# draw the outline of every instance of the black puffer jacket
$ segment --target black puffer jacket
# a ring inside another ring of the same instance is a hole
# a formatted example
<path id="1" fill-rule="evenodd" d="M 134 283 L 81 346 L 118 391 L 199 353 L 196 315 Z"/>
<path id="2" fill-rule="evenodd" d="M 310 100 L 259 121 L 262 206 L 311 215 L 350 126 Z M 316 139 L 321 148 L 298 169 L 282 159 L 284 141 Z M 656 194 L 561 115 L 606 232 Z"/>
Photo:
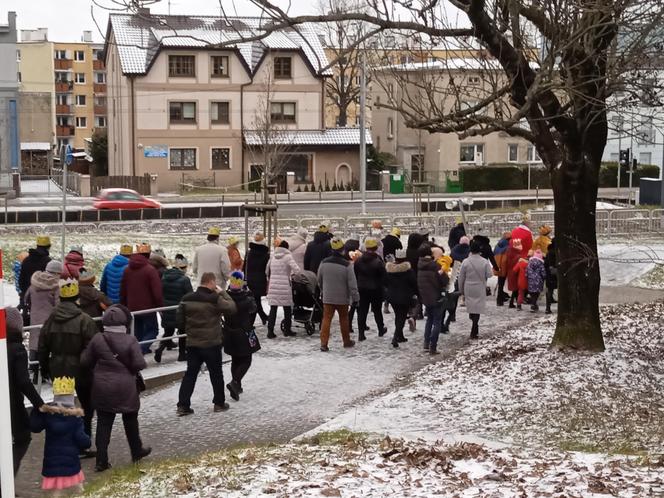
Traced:
<path id="1" fill-rule="evenodd" d="M 386 261 L 388 256 L 394 256 L 397 250 L 404 248 L 400 239 L 394 235 L 389 234 L 384 238 L 382 239 L 383 249 L 383 256 Z"/>
<path id="2" fill-rule="evenodd" d="M 354 262 L 354 268 L 359 292 L 368 291 L 382 290 L 385 278 L 385 264 L 381 257 L 374 251 L 367 251 Z"/>
<path id="3" fill-rule="evenodd" d="M 184 272 L 177 268 L 170 268 L 165 270 L 162 276 L 162 283 L 164 306 L 174 306 L 180 304 L 183 297 L 193 291 L 193 289 L 190 278 L 186 276 Z M 176 310 L 162 311 L 162 328 L 176 328 Z"/>
<path id="4" fill-rule="evenodd" d="M 390 262 L 386 264 L 386 277 L 387 301 L 394 305 L 410 305 L 413 296 L 418 295 L 417 280 L 414 270 L 413 271 L 409 262 L 405 261 L 400 263 L 396 263 Z"/>
<path id="5" fill-rule="evenodd" d="M 267 295 L 267 283 L 266 268 L 270 257 L 268 245 L 259 244 L 251 242 L 244 261 L 244 271 L 247 284 L 254 296 L 261 297 Z"/>
<path id="6" fill-rule="evenodd" d="M 449 233 L 448 242 L 448 246 L 451 251 L 455 246 L 459 244 L 460 238 L 466 235 L 465 227 L 463 223 L 459 223 L 452 228 Z"/>
<path id="7" fill-rule="evenodd" d="M 223 330 L 223 337 L 224 350 L 228 355 L 235 356 L 247 356 L 258 350 L 260 346 L 252 348 L 249 343 L 247 335 L 253 328 L 254 315 L 257 309 L 254 298 L 250 291 L 244 290 L 229 290 L 228 293 L 235 303 L 237 309 L 237 313 L 226 317 Z"/>
<path id="8" fill-rule="evenodd" d="M 480 254 L 483 258 L 488 260 L 491 264 L 494 271 L 499 271 L 499 268 L 496 262 L 493 251 L 491 247 L 490 240 L 488 237 L 480 235 L 475 235 L 472 240 L 480 244 Z"/>
<path id="9" fill-rule="evenodd" d="M 444 273 L 440 274 L 440 267 L 429 255 L 420 259 L 418 265 L 417 283 L 421 302 L 424 306 L 431 306 L 436 304 L 440 298 L 443 291 L 447 289 L 449 281 L 449 277 Z"/>
<path id="10" fill-rule="evenodd" d="M 326 258 L 332 255 L 332 249 L 330 243 L 332 236 L 330 233 L 318 231 L 314 233 L 313 239 L 307 246 L 304 257 L 304 270 L 317 273 L 321 262 Z"/>
<path id="11" fill-rule="evenodd" d="M 548 250 L 544 260 L 546 275 L 546 285 L 548 289 L 555 289 L 558 287 L 557 270 L 557 262 L 556 253 L 555 238 L 554 238 L 548 248 Z"/>
<path id="12" fill-rule="evenodd" d="M 23 344 L 23 338 L 20 331 L 8 331 L 7 336 L 7 348 L 9 379 L 11 424 L 12 434 L 17 441 L 22 437 L 29 437 L 30 429 L 29 416 L 24 403 L 24 396 L 28 398 L 34 407 L 37 408 L 43 404 L 43 400 L 37 392 L 29 377 L 27 366 L 28 366 L 28 357 L 27 352 Z"/>
<path id="13" fill-rule="evenodd" d="M 427 236 L 416 233 L 409 234 L 407 245 L 407 252 L 406 257 L 416 275 L 419 269 L 418 266 L 419 256 L 418 251 L 420 247 L 423 243 L 427 241 Z"/>
<path id="14" fill-rule="evenodd" d="M 29 249 L 29 255 L 24 260 L 21 265 L 21 269 L 19 279 L 19 288 L 22 295 L 27 291 L 31 284 L 32 275 L 37 271 L 45 271 L 46 266 L 51 259 L 49 256 L 49 250 L 43 247 L 38 247 Z"/>

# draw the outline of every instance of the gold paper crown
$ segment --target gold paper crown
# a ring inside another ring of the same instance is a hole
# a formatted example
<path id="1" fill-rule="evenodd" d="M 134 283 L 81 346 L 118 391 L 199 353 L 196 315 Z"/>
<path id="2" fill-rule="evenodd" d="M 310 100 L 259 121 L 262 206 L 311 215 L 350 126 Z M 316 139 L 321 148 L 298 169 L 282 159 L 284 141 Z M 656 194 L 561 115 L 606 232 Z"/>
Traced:
<path id="1" fill-rule="evenodd" d="M 365 248 L 368 249 L 375 249 L 378 247 L 378 243 L 377 239 L 373 238 L 367 238 L 365 241 Z"/>
<path id="2" fill-rule="evenodd" d="M 59 284 L 60 286 L 60 298 L 71 298 L 75 297 L 79 295 L 79 286 L 78 281 L 70 279 L 65 280 L 60 280 Z"/>
<path id="3" fill-rule="evenodd" d="M 75 390 L 75 379 L 71 377 L 58 377 L 53 380 L 52 389 L 54 396 L 63 395 L 70 395 L 74 394 Z"/>
<path id="4" fill-rule="evenodd" d="M 132 253 L 133 252 L 132 245 L 128 244 L 122 244 L 120 248 L 120 254 L 126 256 L 130 256 Z"/>
<path id="5" fill-rule="evenodd" d="M 208 235 L 213 236 L 220 236 L 221 232 L 220 228 L 215 226 L 211 227 L 210 227 L 208 231 Z"/>
<path id="6" fill-rule="evenodd" d="M 51 245 L 50 237 L 48 236 L 38 236 L 37 239 L 37 246 L 43 247 L 47 247 Z"/>
<path id="7" fill-rule="evenodd" d="M 341 238 L 337 237 L 334 237 L 331 241 L 331 248 L 334 250 L 339 250 L 343 248 L 344 246 L 344 242 Z"/>
<path id="8" fill-rule="evenodd" d="M 233 245 L 239 243 L 239 241 L 238 237 L 234 236 L 230 236 L 232 237 L 229 237 L 228 242 L 229 245 Z"/>
<path id="9" fill-rule="evenodd" d="M 151 247 L 151 245 L 147 243 L 136 244 L 136 252 L 139 254 L 149 254 L 152 252 Z"/>
<path id="10" fill-rule="evenodd" d="M 399 237 L 401 236 L 401 232 L 400 228 L 397 227 L 393 227 L 391 231 L 391 234 L 395 236 Z"/>

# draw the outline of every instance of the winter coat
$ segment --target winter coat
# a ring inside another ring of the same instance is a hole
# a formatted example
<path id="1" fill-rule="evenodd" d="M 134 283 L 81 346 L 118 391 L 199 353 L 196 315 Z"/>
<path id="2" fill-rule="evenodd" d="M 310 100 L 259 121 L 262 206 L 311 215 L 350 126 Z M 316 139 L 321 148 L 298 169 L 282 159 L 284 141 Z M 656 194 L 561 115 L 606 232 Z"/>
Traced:
<path id="1" fill-rule="evenodd" d="M 155 308 L 163 306 L 163 296 L 161 280 L 157 271 L 149 262 L 147 258 L 140 254 L 133 254 L 121 280 L 120 293 L 120 302 L 132 311 L 142 310 Z"/>
<path id="2" fill-rule="evenodd" d="M 549 247 L 547 254 L 544 260 L 546 273 L 546 285 L 548 289 L 556 289 L 558 285 L 558 281 L 557 274 L 558 271 L 556 261 L 555 238 Z"/>
<path id="3" fill-rule="evenodd" d="M 447 290 L 449 279 L 445 273 L 441 273 L 439 265 L 429 256 L 420 258 L 418 264 L 417 285 L 421 302 L 424 306 L 432 306 L 437 304 L 441 297 L 442 292 Z"/>
<path id="4" fill-rule="evenodd" d="M 221 345 L 223 340 L 222 335 L 221 323 L 222 315 L 231 315 L 237 312 L 237 307 L 226 291 L 216 292 L 204 287 L 200 287 L 195 291 L 184 296 L 176 314 L 176 323 L 178 330 L 183 331 L 187 334 L 187 347 L 207 348 Z"/>
<path id="5" fill-rule="evenodd" d="M 36 409 L 43 405 L 43 401 L 31 381 L 28 371 L 28 356 L 25 348 L 23 344 L 23 338 L 21 333 L 14 333 L 8 332 L 7 337 L 7 350 L 9 381 L 11 424 L 12 434 L 16 440 L 30 432 L 29 416 L 24 403 L 24 396 L 28 398 L 34 408 Z"/>
<path id="6" fill-rule="evenodd" d="M 35 433 L 46 431 L 42 472 L 43 477 L 68 477 L 77 475 L 81 470 L 79 455 L 81 451 L 90 448 L 91 444 L 90 436 L 85 433 L 83 419 L 83 410 L 78 408 L 67 408 L 50 404 L 48 408 L 57 413 L 42 413 L 38 410 L 33 410 L 30 417 L 31 431 Z"/>
<path id="7" fill-rule="evenodd" d="M 461 237 L 465 236 L 466 234 L 465 228 L 463 223 L 459 223 L 450 230 L 448 238 L 448 248 L 451 250 L 459 244 Z"/>
<path id="8" fill-rule="evenodd" d="M 226 287 L 230 274 L 230 261 L 227 248 L 222 245 L 217 241 L 213 242 L 209 241 L 204 244 L 196 248 L 192 265 L 192 270 L 196 276 L 197 284 L 200 284 L 201 277 L 205 273 L 210 272 L 215 274 L 217 285 L 223 289 Z"/>
<path id="9" fill-rule="evenodd" d="M 497 276 L 505 278 L 507 277 L 508 270 L 507 259 L 507 255 L 509 247 L 509 239 L 501 238 L 497 245 L 495 246 L 494 251 L 494 255 L 498 270 L 495 272 Z"/>
<path id="10" fill-rule="evenodd" d="M 530 250 L 531 250 L 533 243 L 533 238 L 531 230 L 527 226 L 522 224 L 518 227 L 512 230 L 511 237 L 512 235 L 512 240 L 516 239 L 520 239 L 522 244 L 522 250 L 520 256 L 523 257 L 527 257 Z"/>
<path id="11" fill-rule="evenodd" d="M 168 268 L 162 276 L 162 289 L 164 302 L 164 306 L 172 306 L 179 305 L 183 297 L 188 294 L 193 292 L 193 289 L 190 278 L 181 270 L 177 268 Z M 169 310 L 161 313 L 161 324 L 164 329 L 169 328 L 175 328 L 176 316 L 176 310 Z"/>
<path id="12" fill-rule="evenodd" d="M 480 245 L 480 254 L 482 257 L 490 262 L 494 271 L 498 271 L 499 268 L 496 262 L 493 251 L 491 247 L 489 238 L 481 235 L 475 235 L 472 240 Z"/>
<path id="13" fill-rule="evenodd" d="M 156 269 L 158 273 L 160 278 L 162 277 L 164 272 L 168 268 L 169 264 L 168 260 L 163 256 L 157 253 L 151 252 L 149 259 L 149 263 Z"/>
<path id="14" fill-rule="evenodd" d="M 304 270 L 304 256 L 306 251 L 307 245 L 306 240 L 296 233 L 294 236 L 288 239 L 289 249 L 295 261 L 300 269 Z"/>
<path id="15" fill-rule="evenodd" d="M 528 279 L 527 275 L 528 261 L 526 258 L 520 258 L 516 265 L 514 266 L 513 270 L 516 280 L 517 286 L 515 290 L 524 291 L 528 291 Z"/>
<path id="16" fill-rule="evenodd" d="M 304 270 L 310 271 L 317 273 L 321 262 L 326 258 L 332 255 L 332 249 L 330 244 L 331 234 L 327 232 L 316 231 L 313 236 L 313 240 L 307 244 L 304 256 Z"/>
<path id="17" fill-rule="evenodd" d="M 419 270 L 419 255 L 418 251 L 421 245 L 427 241 L 427 237 L 423 235 L 416 233 L 411 233 L 408 238 L 407 245 L 407 252 L 406 256 L 414 272 L 417 274 Z"/>
<path id="18" fill-rule="evenodd" d="M 545 265 L 543 260 L 532 256 L 528 263 L 527 269 L 528 291 L 531 293 L 540 293 L 543 291 L 546 274 Z"/>
<path id="19" fill-rule="evenodd" d="M 104 294 L 94 287 L 93 283 L 79 284 L 79 305 L 82 310 L 91 317 L 93 318 L 102 316 L 104 310 L 113 304 L 111 300 Z M 102 322 L 97 322 L 98 326 Z"/>
<path id="20" fill-rule="evenodd" d="M 88 371 L 80 368 L 80 355 L 98 331 L 96 323 L 72 301 L 62 301 L 54 309 L 51 315 L 42 328 L 39 336 L 38 357 L 41 369 L 45 376 L 52 379 L 64 376 L 76 378 L 76 383 L 90 381 Z"/>
<path id="21" fill-rule="evenodd" d="M 387 292 L 386 297 L 387 302 L 393 305 L 410 305 L 413 297 L 418 294 L 417 282 L 417 278 L 409 263 L 405 261 L 400 263 L 389 262 L 385 265 L 386 273 L 385 279 Z"/>
<path id="22" fill-rule="evenodd" d="M 450 255 L 454 262 L 462 262 L 469 256 L 470 252 L 470 246 L 467 244 L 458 244 L 451 249 Z"/>
<path id="23" fill-rule="evenodd" d="M 282 247 L 276 247 L 267 267 L 268 285 L 267 299 L 270 306 L 293 306 L 291 278 L 293 274 L 301 272 L 301 270 L 295 262 L 289 250 Z"/>
<path id="24" fill-rule="evenodd" d="M 487 297 L 487 281 L 492 275 L 492 268 L 490 263 L 483 257 L 479 254 L 471 254 L 462 264 L 459 273 L 458 281 L 459 285 L 459 290 L 465 299 L 466 309 L 469 314 L 483 314 L 485 310 L 485 306 Z"/>
<path id="25" fill-rule="evenodd" d="M 230 245 L 227 249 L 229 258 L 230 268 L 230 272 L 237 270 L 242 270 L 243 266 L 243 260 L 240 253 L 239 248 L 235 245 Z"/>
<path id="26" fill-rule="evenodd" d="M 85 265 L 84 257 L 79 253 L 74 251 L 70 251 L 65 257 L 63 264 L 63 271 L 61 275 L 63 279 L 78 279 L 79 275 L 80 269 L 84 267 Z"/>
<path id="27" fill-rule="evenodd" d="M 12 269 L 13 271 L 15 287 L 17 294 L 21 294 L 20 286 L 19 284 L 20 280 L 21 268 L 22 263 L 17 260 L 15 261 L 14 261 Z"/>
<path id="28" fill-rule="evenodd" d="M 123 255 L 118 254 L 105 266 L 100 283 L 100 290 L 115 304 L 120 303 L 120 290 L 123 274 L 129 262 L 129 259 Z"/>
<path id="29" fill-rule="evenodd" d="M 136 384 L 136 374 L 147 367 L 139 344 L 135 336 L 118 332 L 103 332 L 95 335 L 81 356 L 81 364 L 93 371 L 92 405 L 96 410 L 113 413 L 134 413 L 139 411 L 140 406 L 139 395 Z"/>
<path id="30" fill-rule="evenodd" d="M 546 256 L 552 240 L 549 236 L 545 235 L 539 235 L 534 241 L 532 246 L 532 250 L 535 251 L 539 249 L 544 254 L 542 255 Z"/>
<path id="31" fill-rule="evenodd" d="M 251 349 L 247 335 L 247 333 L 254 329 L 253 323 L 257 307 L 253 296 L 250 291 L 242 289 L 240 290 L 229 290 L 228 294 L 234 302 L 238 312 L 225 318 L 223 330 L 223 343 L 226 354 L 233 356 L 248 356 L 260 349 L 260 345 Z"/>
<path id="32" fill-rule="evenodd" d="M 322 302 L 325 304 L 338 305 L 347 305 L 359 302 L 359 293 L 353 265 L 346 257 L 339 253 L 335 253 L 323 261 L 319 268 L 317 276 L 319 289 L 321 290 Z"/>
<path id="33" fill-rule="evenodd" d="M 35 248 L 29 249 L 29 253 L 21 265 L 21 269 L 20 273 L 19 282 L 20 293 L 24 295 L 27 291 L 31 284 L 32 275 L 37 271 L 45 271 L 46 266 L 51 259 L 49 256 L 49 250 L 43 247 L 39 247 Z"/>
<path id="34" fill-rule="evenodd" d="M 261 297 L 267 295 L 267 279 L 266 270 L 270 257 L 269 247 L 265 245 L 251 242 L 244 263 L 244 272 L 247 285 L 252 292 L 254 296 Z"/>
<path id="35" fill-rule="evenodd" d="M 382 258 L 376 252 L 366 251 L 353 263 L 358 289 L 360 292 L 365 291 L 382 291 L 384 285 L 385 275 L 385 264 Z"/>
<path id="36" fill-rule="evenodd" d="M 508 289 L 511 291 L 519 291 L 518 278 L 518 274 L 516 268 L 520 258 L 521 251 L 517 249 L 510 245 L 506 253 L 505 260 L 505 264 L 507 268 L 507 277 Z"/>
<path id="37" fill-rule="evenodd" d="M 396 251 L 402 249 L 403 247 L 401 240 L 396 235 L 389 234 L 384 238 L 382 239 L 383 251 L 383 256 L 386 261 L 388 256 L 395 256 Z"/>
<path id="38" fill-rule="evenodd" d="M 30 325 L 40 325 L 45 323 L 50 315 L 55 306 L 59 303 L 59 275 L 46 272 L 38 271 L 33 274 L 30 287 L 25 295 L 25 304 L 30 310 Z M 32 329 L 30 331 L 29 350 L 36 350 L 39 342 L 39 329 Z"/>

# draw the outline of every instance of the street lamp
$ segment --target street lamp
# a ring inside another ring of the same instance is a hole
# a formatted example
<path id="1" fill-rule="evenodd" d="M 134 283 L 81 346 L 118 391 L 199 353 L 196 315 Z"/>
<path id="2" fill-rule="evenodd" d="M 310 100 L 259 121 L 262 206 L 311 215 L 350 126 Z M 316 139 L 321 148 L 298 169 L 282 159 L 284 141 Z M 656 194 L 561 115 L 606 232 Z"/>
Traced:
<path id="1" fill-rule="evenodd" d="M 453 210 L 457 207 L 459 208 L 462 219 L 464 226 L 466 226 L 466 220 L 465 216 L 464 205 L 468 206 L 472 206 L 474 204 L 474 200 L 469 197 L 464 197 L 457 200 L 450 200 L 446 201 L 445 205 L 448 210 Z"/>

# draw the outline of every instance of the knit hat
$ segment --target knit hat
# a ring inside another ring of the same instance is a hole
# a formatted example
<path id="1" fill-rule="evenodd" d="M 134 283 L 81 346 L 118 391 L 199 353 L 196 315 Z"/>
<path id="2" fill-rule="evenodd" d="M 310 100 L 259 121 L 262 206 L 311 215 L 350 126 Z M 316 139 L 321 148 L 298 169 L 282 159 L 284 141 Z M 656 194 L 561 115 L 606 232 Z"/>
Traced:
<path id="1" fill-rule="evenodd" d="M 537 259 L 543 260 L 544 258 L 544 256 L 541 250 L 540 249 L 536 249 L 538 250 L 535 250 L 532 256 L 533 257 Z"/>
<path id="2" fill-rule="evenodd" d="M 78 281 L 71 279 L 64 280 L 59 280 L 59 294 L 61 299 L 68 299 L 75 298 L 79 296 L 79 285 Z"/>
<path id="3" fill-rule="evenodd" d="M 208 233 L 209 236 L 216 236 L 216 237 L 220 236 L 221 232 L 220 228 L 215 226 L 209 228 Z"/>
<path id="4" fill-rule="evenodd" d="M 122 244 L 120 248 L 120 250 L 119 254 L 125 256 L 130 256 L 133 252 L 132 245 L 128 244 Z"/>
<path id="5" fill-rule="evenodd" d="M 6 326 L 7 334 L 23 334 L 23 319 L 21 313 L 17 308 L 13 307 L 6 307 L 5 310 Z"/>
<path id="6" fill-rule="evenodd" d="M 58 275 L 62 274 L 63 270 L 63 266 L 61 262 L 57 260 L 51 260 L 46 266 L 45 271 L 49 273 L 57 274 Z"/>
<path id="7" fill-rule="evenodd" d="M 139 254 L 148 254 L 148 255 L 152 252 L 151 247 L 151 245 L 147 243 L 136 244 L 136 252 Z"/>
<path id="8" fill-rule="evenodd" d="M 81 255 L 83 255 L 83 250 L 82 246 L 78 245 L 74 245 L 70 247 L 70 252 L 75 252 Z"/>
<path id="9" fill-rule="evenodd" d="M 319 231 L 325 233 L 329 232 L 330 226 L 330 222 L 327 220 L 323 221 L 322 221 L 319 226 Z"/>
<path id="10" fill-rule="evenodd" d="M 95 274 L 85 268 L 81 268 L 79 271 L 79 277 L 78 279 L 80 284 L 90 284 L 94 283 L 95 279 Z"/>
<path id="11" fill-rule="evenodd" d="M 397 259 L 401 259 L 403 260 L 407 258 L 407 253 L 405 249 L 397 249 L 395 252 L 395 258 Z"/>
<path id="12" fill-rule="evenodd" d="M 186 257 L 181 254 L 177 254 L 173 262 L 173 267 L 183 269 L 181 268 L 186 268 L 188 265 L 188 261 Z"/>
<path id="13" fill-rule="evenodd" d="M 462 236 L 459 240 L 459 244 L 468 245 L 469 245 L 470 241 L 470 239 L 466 236 Z"/>
<path id="14" fill-rule="evenodd" d="M 37 237 L 36 243 L 37 247 L 50 247 L 51 245 L 50 237 L 48 236 L 41 235 Z"/>
<path id="15" fill-rule="evenodd" d="M 243 288 L 244 284 L 244 275 L 242 271 L 236 270 L 231 273 L 229 280 L 229 288 L 233 290 L 239 290 Z"/>
<path id="16" fill-rule="evenodd" d="M 400 228 L 396 227 L 393 227 L 391 230 L 391 235 L 398 237 L 402 236 L 401 235 L 401 231 Z"/>
<path id="17" fill-rule="evenodd" d="M 114 304 L 104 311 L 102 319 L 102 324 L 105 326 L 124 326 L 128 327 L 131 325 L 132 317 L 131 313 L 128 308 L 120 304 Z"/>
<path id="18" fill-rule="evenodd" d="M 344 245 L 344 241 L 340 237 L 336 236 L 331 239 L 330 244 L 332 249 L 336 251 L 339 251 L 343 249 Z"/>
<path id="19" fill-rule="evenodd" d="M 377 239 L 372 237 L 368 237 L 367 239 L 366 237 L 364 244 L 366 249 L 372 250 L 378 248 L 378 241 Z"/>
<path id="20" fill-rule="evenodd" d="M 539 234 L 543 236 L 546 236 L 550 234 L 552 230 L 550 226 L 547 225 L 543 225 L 539 227 Z"/>
<path id="21" fill-rule="evenodd" d="M 253 239 L 254 243 L 264 245 L 266 245 L 265 237 L 263 233 L 259 231 L 254 233 Z"/>
<path id="22" fill-rule="evenodd" d="M 228 240 L 228 245 L 234 245 L 239 244 L 239 241 L 238 237 L 234 236 L 230 236 Z"/>
<path id="23" fill-rule="evenodd" d="M 307 229 L 303 228 L 299 228 L 297 231 L 297 235 L 306 240 L 307 236 L 308 238 L 308 233 Z"/>

